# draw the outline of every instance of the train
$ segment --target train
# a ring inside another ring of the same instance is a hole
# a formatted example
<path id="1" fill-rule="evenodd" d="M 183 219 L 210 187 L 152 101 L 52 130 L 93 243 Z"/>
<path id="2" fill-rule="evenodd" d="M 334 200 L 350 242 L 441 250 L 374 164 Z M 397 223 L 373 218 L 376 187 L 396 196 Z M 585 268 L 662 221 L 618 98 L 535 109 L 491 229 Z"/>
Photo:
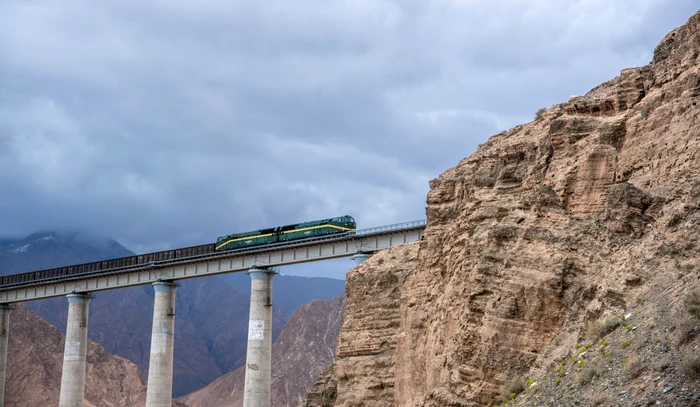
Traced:
<path id="1" fill-rule="evenodd" d="M 284 243 L 337 234 L 351 234 L 355 233 L 357 226 L 353 216 L 345 215 L 332 218 L 262 229 L 248 232 L 231 234 L 218 237 L 215 242 L 196 246 L 112 259 L 75 265 L 17 274 L 0 277 L 0 286 L 57 278 L 119 268 L 143 265 L 159 261 L 172 260 L 214 253 L 268 245 L 276 243 Z"/>

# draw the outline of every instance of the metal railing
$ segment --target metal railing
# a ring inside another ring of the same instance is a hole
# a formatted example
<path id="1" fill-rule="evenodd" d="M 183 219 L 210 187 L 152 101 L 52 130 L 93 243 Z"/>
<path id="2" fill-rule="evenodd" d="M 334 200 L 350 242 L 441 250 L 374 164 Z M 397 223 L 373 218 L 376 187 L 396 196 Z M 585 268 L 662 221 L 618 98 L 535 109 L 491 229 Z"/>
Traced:
<path id="1" fill-rule="evenodd" d="M 355 233 L 356 236 L 361 236 L 383 232 L 395 231 L 400 230 L 413 228 L 426 225 L 426 219 L 421 220 L 417 220 L 409 222 L 405 222 L 396 224 L 377 227 L 358 230 Z"/>
<path id="2" fill-rule="evenodd" d="M 155 261 L 148 263 L 113 268 L 73 274 L 62 276 L 50 277 L 19 282 L 4 285 L 0 285 L 0 291 L 20 286 L 43 284 L 54 282 L 76 280 L 98 275 L 105 276 L 128 272 L 179 264 L 210 260 L 211 259 L 263 253 L 276 250 L 282 250 L 333 242 L 355 237 L 363 237 L 422 227 L 426 226 L 426 219 L 364 229 L 343 233 L 309 238 L 301 240 L 271 244 L 262 246 L 214 252 L 180 258 Z M 34 272 L 38 273 L 44 270 L 35 270 Z"/>

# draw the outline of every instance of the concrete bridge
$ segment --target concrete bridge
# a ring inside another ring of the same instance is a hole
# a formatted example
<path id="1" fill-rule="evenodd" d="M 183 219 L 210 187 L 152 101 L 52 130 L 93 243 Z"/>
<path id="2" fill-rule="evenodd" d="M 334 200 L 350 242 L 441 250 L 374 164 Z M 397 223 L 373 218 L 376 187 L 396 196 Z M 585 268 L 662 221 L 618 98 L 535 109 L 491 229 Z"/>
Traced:
<path id="1" fill-rule="evenodd" d="M 396 245 L 421 240 L 426 223 L 422 220 L 362 230 L 353 233 L 326 236 L 269 245 L 152 262 L 144 264 L 56 277 L 37 278 L 0 285 L 0 407 L 4 407 L 5 379 L 11 303 L 65 296 L 68 301 L 68 314 L 59 407 L 83 407 L 86 363 L 88 309 L 92 292 L 146 284 L 153 285 L 155 293 L 146 407 L 170 407 L 172 402 L 175 299 L 177 280 L 227 273 L 246 271 L 251 277 L 251 297 L 244 394 L 244 407 L 270 407 L 271 365 L 272 278 L 276 273 L 274 267 L 350 256 L 358 265 L 374 252 Z"/>

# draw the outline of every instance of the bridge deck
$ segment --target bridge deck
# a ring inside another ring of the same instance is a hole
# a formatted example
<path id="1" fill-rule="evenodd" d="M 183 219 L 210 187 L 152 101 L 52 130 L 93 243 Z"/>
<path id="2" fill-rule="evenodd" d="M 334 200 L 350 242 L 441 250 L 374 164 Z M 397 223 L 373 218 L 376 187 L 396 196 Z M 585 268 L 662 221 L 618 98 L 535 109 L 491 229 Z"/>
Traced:
<path id="1" fill-rule="evenodd" d="M 147 284 L 160 280 L 175 280 L 227 273 L 245 271 L 254 266 L 279 266 L 351 256 L 359 251 L 372 252 L 396 245 L 421 240 L 426 221 L 416 221 L 401 224 L 361 230 L 354 233 L 327 236 L 252 248 L 210 253 L 203 255 L 154 262 L 138 265 L 4 285 L 0 286 L 0 303 L 8 303 L 63 296 L 73 292 L 91 292 Z"/>

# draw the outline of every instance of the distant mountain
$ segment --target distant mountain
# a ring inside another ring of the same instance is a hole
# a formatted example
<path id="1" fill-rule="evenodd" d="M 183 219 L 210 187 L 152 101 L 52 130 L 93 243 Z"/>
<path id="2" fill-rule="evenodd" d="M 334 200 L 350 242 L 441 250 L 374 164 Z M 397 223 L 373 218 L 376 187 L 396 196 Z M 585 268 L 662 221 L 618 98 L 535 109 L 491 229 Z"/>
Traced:
<path id="1" fill-rule="evenodd" d="M 218 377 L 242 365 L 245 359 L 249 308 L 249 297 L 212 278 L 201 278 L 181 281 L 176 296 L 176 334 L 174 364 L 174 395 L 179 396 L 203 387 Z M 88 337 L 109 351 L 133 361 L 147 378 L 149 361 L 154 291 L 150 285 L 96 292 L 90 306 Z M 133 255 L 133 253 L 113 240 L 86 233 L 36 233 L 0 248 L 0 275 Z M 30 308 L 65 334 L 68 304 L 64 297 L 26 303 Z M 273 340 L 279 335 L 289 315 L 275 308 L 273 328 Z"/>
<path id="2" fill-rule="evenodd" d="M 345 292 L 345 281 L 331 278 L 313 277 L 303 277 L 284 275 L 276 275 L 273 279 L 273 299 L 274 305 L 280 308 L 281 310 L 290 315 L 301 306 L 307 304 L 314 299 L 323 300 L 331 300 L 337 298 Z M 235 290 L 250 295 L 250 277 L 242 273 L 232 273 L 218 276 L 217 277 L 228 284 Z"/>
<path id="3" fill-rule="evenodd" d="M 54 406 L 58 404 L 60 390 L 65 337 L 53 326 L 36 315 L 23 304 L 17 304 L 11 314 L 9 335 L 5 406 Z M 88 375 L 85 392 L 86 406 L 121 406 L 126 407 L 141 406 L 145 403 L 146 387 L 144 378 L 139 374 L 137 366 L 125 359 L 110 354 L 97 344 L 89 341 L 87 351 L 87 369 Z"/>
<path id="4" fill-rule="evenodd" d="M 338 336 L 343 323 L 343 316 L 346 304 L 345 296 L 343 295 L 333 300 L 314 301 L 299 308 L 292 316 L 272 348 L 272 384 L 271 405 L 277 407 L 295 407 L 305 397 L 319 377 L 335 359 Z M 241 367 L 236 370 L 218 379 L 203 389 L 181 398 L 189 407 L 241 407 L 243 403 L 245 368 Z"/>
<path id="5" fill-rule="evenodd" d="M 176 296 L 176 334 L 174 364 L 174 396 L 181 396 L 203 387 L 218 377 L 243 365 L 246 351 L 249 305 L 250 277 L 244 273 L 235 273 L 216 278 L 201 278 L 181 281 Z M 88 337 L 103 346 L 108 351 L 126 358 L 137 364 L 146 377 L 148 370 L 153 303 L 153 288 L 149 285 L 121 289 L 96 292 L 90 306 Z M 127 256 L 134 254 L 114 240 L 87 233 L 45 232 L 33 234 L 23 239 L 6 239 L 0 246 L 0 275 Z M 344 282 L 340 280 L 276 276 L 274 288 L 274 302 L 273 341 L 277 338 L 290 314 L 300 305 L 343 292 Z M 26 303 L 30 308 L 65 333 L 68 302 L 63 297 Z M 221 278 L 229 284 L 220 284 Z"/>
<path id="6" fill-rule="evenodd" d="M 62 232 L 49 231 L 40 233 L 35 233 L 22 239 L 13 241 L 7 238 L 0 240 L 0 275 L 5 275 L 22 271 L 29 271 L 102 260 L 118 257 L 129 256 L 134 254 L 114 240 L 83 232 Z"/>

